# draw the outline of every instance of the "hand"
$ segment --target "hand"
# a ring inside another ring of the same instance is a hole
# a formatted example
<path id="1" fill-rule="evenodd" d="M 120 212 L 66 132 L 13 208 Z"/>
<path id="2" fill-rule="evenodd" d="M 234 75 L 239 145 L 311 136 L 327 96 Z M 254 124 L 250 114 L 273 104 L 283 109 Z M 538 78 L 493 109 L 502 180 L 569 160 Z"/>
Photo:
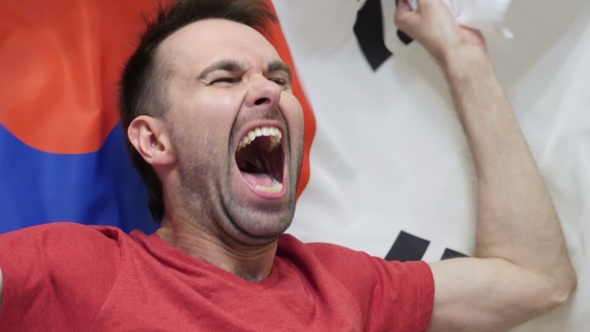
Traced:
<path id="1" fill-rule="evenodd" d="M 485 41 L 481 33 L 477 30 L 465 27 L 459 26 L 449 9 L 441 0 L 418 0 L 418 7 L 414 12 L 406 0 L 399 0 L 398 6 L 395 15 L 395 23 L 399 29 L 423 45 L 434 57 L 442 66 L 453 53 L 465 50 L 474 51 L 486 51 L 486 46 Z"/>

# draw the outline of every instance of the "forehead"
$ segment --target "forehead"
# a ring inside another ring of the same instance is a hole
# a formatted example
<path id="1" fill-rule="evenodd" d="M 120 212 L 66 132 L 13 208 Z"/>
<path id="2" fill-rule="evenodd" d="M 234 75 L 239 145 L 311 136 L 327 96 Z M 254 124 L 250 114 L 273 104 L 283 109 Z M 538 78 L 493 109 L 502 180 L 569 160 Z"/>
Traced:
<path id="1" fill-rule="evenodd" d="M 186 70 L 185 66 L 200 67 L 209 65 L 213 62 L 229 59 L 243 62 L 248 65 L 259 65 L 264 66 L 268 63 L 280 59 L 276 50 L 264 36 L 251 27 L 236 22 L 220 19 L 209 19 L 192 23 L 175 32 L 162 42 L 159 49 L 160 56 L 167 62 L 175 66 L 181 66 Z"/>

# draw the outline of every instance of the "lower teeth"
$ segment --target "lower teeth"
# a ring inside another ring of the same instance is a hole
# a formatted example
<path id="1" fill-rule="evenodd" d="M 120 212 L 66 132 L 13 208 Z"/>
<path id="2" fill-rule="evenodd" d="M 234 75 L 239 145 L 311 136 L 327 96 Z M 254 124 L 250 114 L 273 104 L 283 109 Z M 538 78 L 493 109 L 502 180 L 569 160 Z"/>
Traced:
<path id="1" fill-rule="evenodd" d="M 272 179 L 272 185 L 269 187 L 257 185 L 254 188 L 255 190 L 268 193 L 275 193 L 280 192 L 283 188 L 283 184 L 274 179 Z"/>

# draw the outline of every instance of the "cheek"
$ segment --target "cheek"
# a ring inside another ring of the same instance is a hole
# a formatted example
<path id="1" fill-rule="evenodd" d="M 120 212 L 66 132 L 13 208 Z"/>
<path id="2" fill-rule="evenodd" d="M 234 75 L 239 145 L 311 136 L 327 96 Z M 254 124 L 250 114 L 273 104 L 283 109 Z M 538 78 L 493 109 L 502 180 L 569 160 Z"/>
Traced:
<path id="1" fill-rule="evenodd" d="M 203 126 L 207 128 L 216 128 L 227 133 L 234 121 L 240 108 L 242 100 L 239 93 L 231 93 L 231 91 L 223 90 L 217 91 L 209 91 L 196 98 L 193 104 L 193 108 L 198 118 L 199 128 Z"/>
<path id="2" fill-rule="evenodd" d="M 176 109 L 170 120 L 172 120 L 172 130 L 171 135 L 174 139 L 176 144 L 184 146 L 178 148 L 201 154 L 211 155 L 216 153 L 223 144 L 226 144 L 238 109 L 236 99 L 226 94 L 212 93 L 204 94 L 198 94 Z"/>
<path id="3" fill-rule="evenodd" d="M 303 134 L 303 123 L 304 123 L 302 106 L 301 105 L 295 96 L 289 93 L 284 93 L 280 101 L 280 108 L 283 116 L 289 128 L 292 141 L 302 140 Z"/>

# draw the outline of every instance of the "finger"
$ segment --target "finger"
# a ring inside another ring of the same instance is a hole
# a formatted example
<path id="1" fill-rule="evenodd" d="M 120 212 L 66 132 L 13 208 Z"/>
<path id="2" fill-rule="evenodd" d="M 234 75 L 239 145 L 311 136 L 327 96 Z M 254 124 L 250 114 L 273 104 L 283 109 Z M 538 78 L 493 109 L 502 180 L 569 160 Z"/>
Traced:
<path id="1" fill-rule="evenodd" d="M 417 0 L 418 6 L 419 7 L 424 6 L 422 5 L 427 6 L 431 4 L 431 3 L 437 1 L 441 1 L 439 0 Z"/>
<path id="2" fill-rule="evenodd" d="M 405 13 L 410 12 L 412 11 L 411 7 L 408 2 L 407 0 L 398 0 L 397 3 L 396 12 L 396 16 L 399 12 L 400 15 L 404 15 Z"/>
<path id="3" fill-rule="evenodd" d="M 439 10 L 443 7 L 447 7 L 442 0 L 416 0 L 417 2 L 417 6 L 416 11 L 420 12 L 424 10 L 429 11 L 434 11 Z"/>
<path id="4" fill-rule="evenodd" d="M 484 38 L 480 30 L 473 28 L 465 26 L 462 26 L 463 29 L 470 31 L 479 38 L 484 39 Z"/>
<path id="5" fill-rule="evenodd" d="M 407 0 L 399 0 L 394 17 L 395 23 L 398 28 L 403 30 L 414 20 L 416 20 L 416 14 L 411 8 Z"/>
<path id="6" fill-rule="evenodd" d="M 399 21 L 407 19 L 407 17 L 414 13 L 413 12 L 407 0 L 399 0 L 396 9 L 394 17 L 396 24 L 396 26 L 399 22 Z"/>

